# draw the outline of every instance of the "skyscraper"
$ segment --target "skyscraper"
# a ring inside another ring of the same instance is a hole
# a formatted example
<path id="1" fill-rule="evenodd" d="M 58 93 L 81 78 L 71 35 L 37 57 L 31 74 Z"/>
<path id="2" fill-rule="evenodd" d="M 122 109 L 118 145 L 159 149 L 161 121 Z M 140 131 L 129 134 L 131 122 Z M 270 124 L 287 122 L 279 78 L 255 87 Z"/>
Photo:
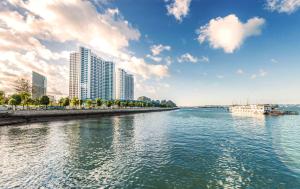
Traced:
<path id="1" fill-rule="evenodd" d="M 125 100 L 126 99 L 125 96 L 125 90 L 126 76 L 126 72 L 122 69 L 118 68 L 117 70 L 116 77 L 116 98 L 121 100 Z"/>
<path id="2" fill-rule="evenodd" d="M 70 98 L 77 97 L 80 99 L 92 99 L 101 98 L 107 100 L 111 100 L 115 99 L 115 64 L 112 62 L 106 61 L 99 57 L 95 54 L 89 49 L 83 47 L 79 47 L 79 52 L 71 53 L 70 58 L 70 73 L 69 90 L 69 94 Z"/>
<path id="3" fill-rule="evenodd" d="M 38 73 L 33 71 L 32 74 L 32 98 L 34 99 L 39 98 L 45 95 L 46 95 L 47 91 L 47 81 L 46 77 Z"/>
<path id="4" fill-rule="evenodd" d="M 70 65 L 69 82 L 69 96 L 71 99 L 75 97 L 78 97 L 79 91 L 79 75 L 78 73 L 80 69 L 80 54 L 76 52 L 70 54 Z"/>
<path id="5" fill-rule="evenodd" d="M 125 93 L 128 100 L 134 100 L 134 79 L 133 75 L 129 74 L 128 75 L 127 73 L 126 78 Z"/>
<path id="6" fill-rule="evenodd" d="M 116 95 L 117 99 L 124 100 L 133 100 L 134 98 L 134 80 L 133 75 L 129 74 L 127 74 L 123 69 L 119 69 L 117 70 L 116 83 Z"/>

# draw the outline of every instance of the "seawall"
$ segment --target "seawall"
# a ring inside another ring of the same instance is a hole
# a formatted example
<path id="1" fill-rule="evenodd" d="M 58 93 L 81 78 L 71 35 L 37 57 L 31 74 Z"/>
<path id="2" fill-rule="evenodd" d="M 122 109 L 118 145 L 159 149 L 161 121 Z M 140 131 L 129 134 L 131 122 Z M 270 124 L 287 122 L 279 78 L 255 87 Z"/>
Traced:
<path id="1" fill-rule="evenodd" d="M 0 126 L 4 126 L 16 124 L 32 123 L 39 122 L 44 122 L 60 120 L 85 119 L 83 118 L 95 117 L 108 116 L 128 114 L 139 113 L 154 112 L 169 111 L 178 109 L 180 108 L 130 108 L 126 109 L 102 109 L 80 110 L 23 110 L 12 112 L 5 112 L 0 113 Z"/>

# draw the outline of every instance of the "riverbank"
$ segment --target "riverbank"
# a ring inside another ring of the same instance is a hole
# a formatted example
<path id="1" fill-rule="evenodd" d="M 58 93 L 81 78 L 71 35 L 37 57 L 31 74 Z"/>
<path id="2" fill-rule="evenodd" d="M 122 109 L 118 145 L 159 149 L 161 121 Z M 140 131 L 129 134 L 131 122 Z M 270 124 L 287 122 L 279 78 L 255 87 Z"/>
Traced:
<path id="1" fill-rule="evenodd" d="M 102 109 L 80 110 L 26 110 L 10 112 L 4 112 L 0 113 L 0 126 L 28 123 L 42 122 L 46 122 L 58 120 L 65 120 L 80 119 L 93 117 L 106 116 L 120 115 L 124 114 L 143 113 L 152 112 L 169 111 L 179 109 L 179 108 L 127 108 L 125 109 Z"/>

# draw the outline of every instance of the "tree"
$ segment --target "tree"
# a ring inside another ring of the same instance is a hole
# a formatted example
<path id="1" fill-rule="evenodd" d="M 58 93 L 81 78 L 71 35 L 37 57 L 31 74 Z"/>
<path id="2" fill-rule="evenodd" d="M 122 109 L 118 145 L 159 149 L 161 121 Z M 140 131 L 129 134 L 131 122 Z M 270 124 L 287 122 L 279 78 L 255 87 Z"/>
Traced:
<path id="1" fill-rule="evenodd" d="M 59 106 L 63 106 L 64 100 L 64 98 L 60 98 L 58 102 L 59 104 Z"/>
<path id="2" fill-rule="evenodd" d="M 96 100 L 96 104 L 99 108 L 103 103 L 102 99 L 98 98 Z"/>
<path id="3" fill-rule="evenodd" d="M 84 102 L 85 101 L 80 99 L 79 102 L 80 108 L 83 104 Z"/>
<path id="4" fill-rule="evenodd" d="M 114 103 L 116 105 L 119 107 L 121 106 L 121 101 L 119 100 L 115 100 Z"/>
<path id="5" fill-rule="evenodd" d="M 65 107 L 70 105 L 70 99 L 67 97 L 63 99 L 63 106 Z"/>
<path id="6" fill-rule="evenodd" d="M 30 80 L 27 80 L 23 78 L 20 78 L 16 80 L 14 86 L 15 89 L 17 93 L 25 92 L 30 93 L 31 93 L 31 85 L 29 81 Z"/>
<path id="7" fill-rule="evenodd" d="M 92 102 L 92 100 L 91 99 L 87 99 L 86 102 L 87 107 L 90 108 L 91 108 Z"/>
<path id="8" fill-rule="evenodd" d="M 50 102 L 50 100 L 48 96 L 42 96 L 40 99 L 40 104 L 47 106 L 46 107 L 47 109 L 47 107 Z"/>
<path id="9" fill-rule="evenodd" d="M 23 107 L 23 110 L 25 105 L 28 107 L 30 95 L 30 93 L 23 91 L 18 94 L 21 96 L 21 103 Z"/>
<path id="10" fill-rule="evenodd" d="M 80 102 L 79 101 L 77 97 L 73 97 L 75 98 L 72 98 L 71 103 L 71 105 L 76 107 L 77 106 L 78 106 Z"/>
<path id="11" fill-rule="evenodd" d="M 126 106 L 126 102 L 125 101 L 121 101 L 120 104 L 121 107 L 125 107 Z"/>
<path id="12" fill-rule="evenodd" d="M 5 95 L 4 91 L 0 91 L 0 105 L 6 104 L 5 103 Z"/>
<path id="13" fill-rule="evenodd" d="M 150 102 L 151 100 L 152 99 L 145 96 L 142 96 L 137 99 L 139 101 Z"/>
<path id="14" fill-rule="evenodd" d="M 128 105 L 131 107 L 134 107 L 134 105 L 133 101 L 130 101 Z"/>
<path id="15" fill-rule="evenodd" d="M 11 98 L 15 99 L 16 104 L 14 105 L 20 105 L 22 100 L 20 95 L 18 94 L 13 94 L 10 98 L 11 100 Z"/>
<path id="16" fill-rule="evenodd" d="M 105 103 L 107 107 L 111 107 L 113 103 L 111 103 L 113 102 L 109 100 L 105 102 Z"/>
<path id="17" fill-rule="evenodd" d="M 169 100 L 166 102 L 166 106 L 168 107 L 172 107 L 170 108 L 176 107 L 176 105 L 173 101 Z"/>
<path id="18" fill-rule="evenodd" d="M 16 99 L 12 98 L 10 98 L 8 102 L 10 106 L 11 105 L 12 105 L 14 110 L 15 110 L 15 105 L 16 107 L 17 103 Z"/>

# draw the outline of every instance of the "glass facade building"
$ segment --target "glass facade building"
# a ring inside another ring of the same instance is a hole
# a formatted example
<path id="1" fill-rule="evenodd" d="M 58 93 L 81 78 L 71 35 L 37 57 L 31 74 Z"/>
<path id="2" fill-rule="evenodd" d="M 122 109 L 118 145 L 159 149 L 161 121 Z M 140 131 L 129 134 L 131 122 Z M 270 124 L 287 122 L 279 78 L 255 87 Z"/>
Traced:
<path id="1" fill-rule="evenodd" d="M 32 74 L 32 98 L 35 99 L 39 98 L 45 95 L 46 95 L 47 91 L 47 78 L 44 76 L 38 73 L 33 71 Z"/>

